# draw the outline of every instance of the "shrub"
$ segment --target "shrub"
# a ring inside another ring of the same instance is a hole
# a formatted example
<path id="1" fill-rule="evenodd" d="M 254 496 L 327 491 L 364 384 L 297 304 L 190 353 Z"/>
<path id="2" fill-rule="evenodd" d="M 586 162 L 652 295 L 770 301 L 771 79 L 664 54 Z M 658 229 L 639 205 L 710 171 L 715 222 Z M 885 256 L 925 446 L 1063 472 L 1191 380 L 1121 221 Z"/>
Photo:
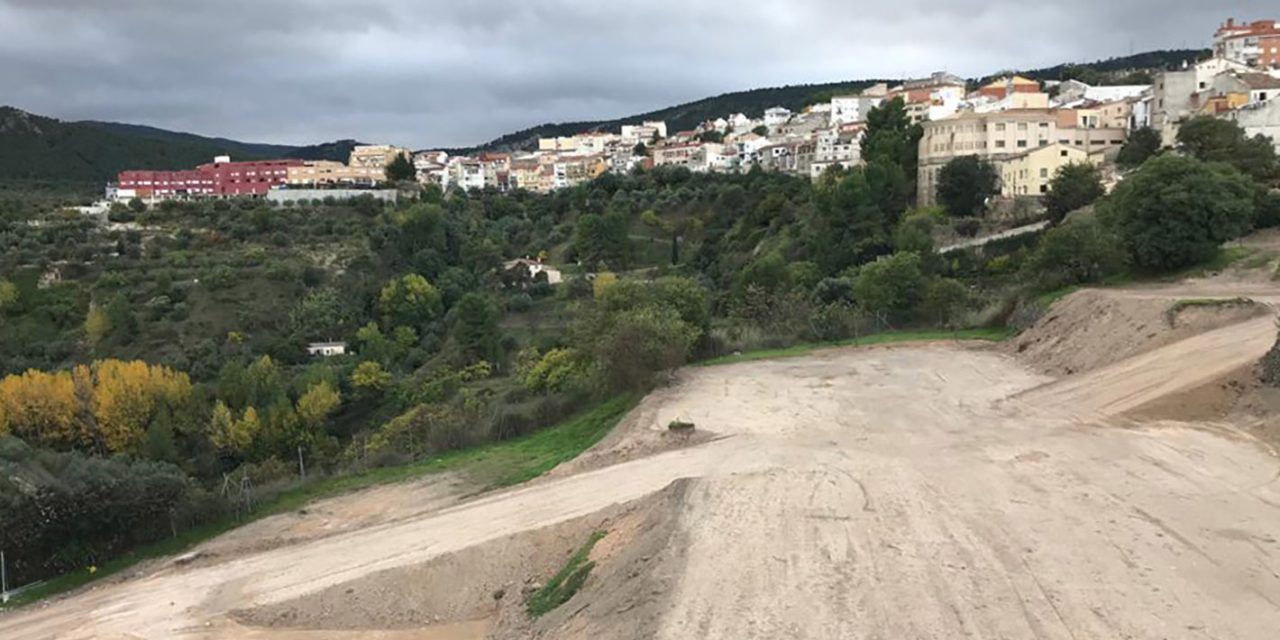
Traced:
<path id="1" fill-rule="evenodd" d="M 131 547 L 172 535 L 173 530 L 180 530 L 224 515 L 226 506 L 197 487 L 180 469 L 167 463 L 89 457 L 79 453 L 60 453 L 32 448 L 16 438 L 0 438 L 0 548 L 6 549 L 10 584 L 21 584 L 107 560 Z"/>
<path id="2" fill-rule="evenodd" d="M 1052 290 L 1071 285 L 1096 282 L 1123 269 L 1125 256 L 1118 239 L 1113 232 L 1095 220 L 1074 220 L 1070 223 L 1050 230 L 1043 236 L 1039 245 L 1031 254 L 1024 266 L 1029 279 L 1043 290 Z"/>

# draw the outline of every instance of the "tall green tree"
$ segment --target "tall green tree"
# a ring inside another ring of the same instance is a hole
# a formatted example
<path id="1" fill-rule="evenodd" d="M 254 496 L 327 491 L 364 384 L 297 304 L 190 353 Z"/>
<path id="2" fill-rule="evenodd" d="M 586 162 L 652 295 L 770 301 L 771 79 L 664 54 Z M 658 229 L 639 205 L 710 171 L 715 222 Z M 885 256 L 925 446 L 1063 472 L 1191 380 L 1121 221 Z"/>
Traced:
<path id="1" fill-rule="evenodd" d="M 1184 123 L 1179 129 L 1177 140 L 1180 148 L 1194 157 L 1205 162 L 1221 162 L 1232 165 L 1241 172 L 1264 183 L 1277 177 L 1277 160 L 1272 140 L 1263 136 L 1248 137 L 1245 132 L 1237 123 L 1208 116 L 1198 116 Z"/>
<path id="2" fill-rule="evenodd" d="M 1148 161 L 1118 186 L 1100 208 L 1101 217 L 1119 236 L 1133 264 L 1140 268 L 1157 271 L 1178 269 L 1211 259 L 1223 241 L 1240 236 L 1249 229 L 1253 214 L 1255 191 L 1250 180 L 1232 167 L 1218 163 L 1206 163 L 1193 158 L 1177 155 L 1162 155 Z"/>
<path id="3" fill-rule="evenodd" d="M 1058 224 L 1071 212 L 1093 203 L 1105 193 L 1098 170 L 1095 166 L 1089 163 L 1071 163 L 1060 168 L 1050 182 L 1049 189 L 1043 198 L 1048 216 L 1054 224 Z"/>
<path id="4" fill-rule="evenodd" d="M 902 98 L 895 98 L 869 110 L 867 117 L 867 126 L 861 141 L 861 153 L 863 159 L 869 166 L 878 160 L 897 165 L 901 170 L 905 195 L 904 202 L 914 195 L 918 168 L 918 146 L 924 131 L 921 125 L 912 123 Z M 887 209 L 886 213 L 896 220 L 905 209 L 905 203 L 902 209 Z"/>
<path id="5" fill-rule="evenodd" d="M 499 325 L 501 313 L 496 304 L 486 296 L 473 292 L 463 297 L 451 312 L 452 326 L 450 330 L 451 342 L 461 360 L 460 364 L 470 364 L 480 361 L 486 361 L 492 364 L 499 364 L 502 353 L 500 344 L 501 336 Z"/>
<path id="6" fill-rule="evenodd" d="M 941 168 L 938 176 L 937 195 L 938 200 L 951 215 L 967 217 L 979 215 L 984 212 L 986 200 L 999 192 L 999 179 L 996 169 L 990 162 L 976 156 L 970 155 L 954 158 Z"/>
<path id="7" fill-rule="evenodd" d="M 813 211 L 807 231 L 809 254 L 814 257 L 824 275 L 833 275 L 845 269 L 868 261 L 889 251 L 889 220 L 876 201 L 876 196 L 863 170 L 857 167 L 834 183 L 816 185 L 813 200 Z"/>
<path id="8" fill-rule="evenodd" d="M 1150 127 L 1142 127 L 1131 132 L 1128 138 L 1116 157 L 1117 164 L 1124 168 L 1135 168 L 1139 166 L 1149 158 L 1156 155 L 1160 152 L 1162 144 L 1160 133 Z"/>
<path id="9" fill-rule="evenodd" d="M 442 310 L 442 297 L 438 289 L 420 275 L 412 273 L 390 281 L 380 291 L 378 299 L 378 307 L 385 325 L 389 328 L 395 326 L 407 326 L 417 329 L 425 328 L 433 321 L 438 318 Z"/>
<path id="10" fill-rule="evenodd" d="M 416 180 L 416 170 L 411 160 L 405 154 L 396 154 L 395 158 L 386 166 L 385 173 L 386 179 L 391 182 L 404 182 Z"/>
<path id="11" fill-rule="evenodd" d="M 610 212 L 603 215 L 593 214 L 584 214 L 579 217 L 576 225 L 573 245 L 579 260 L 592 269 L 608 268 L 612 269 L 625 268 L 629 260 L 629 240 L 626 218 L 619 212 Z"/>

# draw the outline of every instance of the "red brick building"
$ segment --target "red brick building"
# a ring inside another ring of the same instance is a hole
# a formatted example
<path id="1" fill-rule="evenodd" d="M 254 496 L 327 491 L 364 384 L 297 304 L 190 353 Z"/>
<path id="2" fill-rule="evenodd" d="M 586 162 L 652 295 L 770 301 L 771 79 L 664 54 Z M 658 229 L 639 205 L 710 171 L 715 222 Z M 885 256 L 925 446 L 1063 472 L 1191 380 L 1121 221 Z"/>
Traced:
<path id="1" fill-rule="evenodd" d="M 227 197 L 264 195 L 274 186 L 285 184 L 289 167 L 303 165 L 303 161 L 295 159 L 233 162 L 223 156 L 213 162 L 201 165 L 194 170 L 172 171 L 123 171 L 118 176 L 116 188 L 122 195 L 134 196 L 144 199 L 158 199 L 192 197 Z"/>

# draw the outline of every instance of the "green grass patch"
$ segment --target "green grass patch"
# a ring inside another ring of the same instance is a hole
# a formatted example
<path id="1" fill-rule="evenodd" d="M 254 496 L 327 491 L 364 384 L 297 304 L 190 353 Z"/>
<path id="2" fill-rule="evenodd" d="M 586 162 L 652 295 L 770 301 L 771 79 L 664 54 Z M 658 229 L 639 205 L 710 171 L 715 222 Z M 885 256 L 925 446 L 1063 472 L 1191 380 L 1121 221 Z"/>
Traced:
<path id="1" fill-rule="evenodd" d="M 581 588 L 594 566 L 594 562 L 588 560 L 589 554 L 597 542 L 604 537 L 605 531 L 596 531 L 590 537 L 587 542 L 574 553 L 560 570 L 542 587 L 529 596 L 526 602 L 526 609 L 531 617 L 541 617 L 565 603 Z"/>
<path id="2" fill-rule="evenodd" d="M 946 331 L 890 331 L 857 338 L 831 342 L 811 343 L 804 343 L 782 348 L 753 351 L 724 356 L 696 363 L 700 366 L 712 366 L 758 360 L 791 357 L 804 355 L 816 350 L 828 348 L 877 345 L 906 342 L 948 340 L 972 340 L 1001 341 L 1014 335 L 1016 331 L 1006 327 Z"/>
<path id="3" fill-rule="evenodd" d="M 1165 281 L 1175 281 L 1190 278 L 1197 278 L 1206 276 L 1213 273 L 1220 272 L 1237 263 L 1247 260 L 1257 252 L 1255 249 L 1241 246 L 1220 247 L 1215 255 L 1205 262 L 1156 278 Z"/>
<path id="4" fill-rule="evenodd" d="M 179 554 L 198 544 L 237 527 L 272 515 L 296 510 L 313 501 L 379 485 L 409 480 L 431 474 L 451 471 L 463 473 L 485 487 L 495 488 L 513 485 L 538 477 L 556 466 L 577 456 L 603 438 L 640 399 L 633 394 L 615 397 L 556 425 L 516 439 L 438 455 L 426 460 L 402 466 L 373 469 L 364 472 L 318 479 L 282 493 L 268 504 L 264 504 L 241 520 L 226 519 L 189 530 L 175 537 L 141 546 L 126 554 L 96 567 L 94 571 L 83 569 L 56 577 L 22 593 L 0 609 L 10 609 L 68 591 L 127 569 L 145 560 Z"/>

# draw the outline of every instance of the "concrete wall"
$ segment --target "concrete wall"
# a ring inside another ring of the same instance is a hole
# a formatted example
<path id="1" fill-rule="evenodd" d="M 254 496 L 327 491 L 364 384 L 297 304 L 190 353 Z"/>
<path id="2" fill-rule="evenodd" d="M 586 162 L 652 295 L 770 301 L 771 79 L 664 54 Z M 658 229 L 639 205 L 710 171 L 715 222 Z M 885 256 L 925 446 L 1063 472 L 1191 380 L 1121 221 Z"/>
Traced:
<path id="1" fill-rule="evenodd" d="M 276 203 L 307 201 L 319 199 L 332 198 L 339 200 L 350 199 L 365 196 L 371 196 L 376 199 L 394 203 L 398 196 L 398 191 L 393 189 L 366 190 L 362 189 L 273 189 L 266 194 L 267 199 Z"/>

